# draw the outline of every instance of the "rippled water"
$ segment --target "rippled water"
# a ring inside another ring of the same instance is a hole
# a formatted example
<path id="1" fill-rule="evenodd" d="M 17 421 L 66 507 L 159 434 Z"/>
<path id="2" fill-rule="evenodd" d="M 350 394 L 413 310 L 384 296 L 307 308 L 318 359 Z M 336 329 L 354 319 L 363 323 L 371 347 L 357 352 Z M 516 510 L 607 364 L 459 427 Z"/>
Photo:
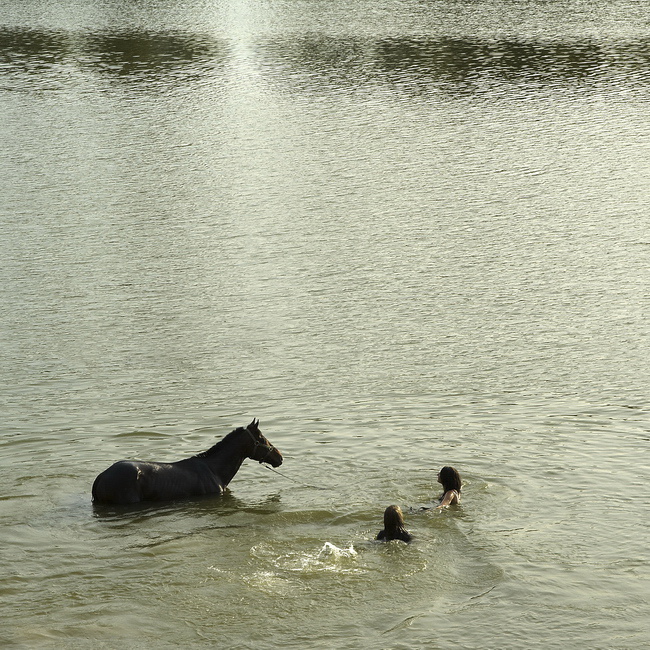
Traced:
<path id="1" fill-rule="evenodd" d="M 0 238 L 0 350 L 2 423 L 0 431 L 0 644 L 6 647 L 451 648 L 631 648 L 650 644 L 648 562 L 648 370 L 650 13 L 643 1 L 387 1 L 49 2 L 0 0 Z M 121 510 L 92 509 L 89 490 L 95 475 L 120 457 L 173 460 L 197 453 L 253 417 L 286 458 L 279 475 L 249 461 L 223 499 Z M 441 514 L 420 510 L 437 496 L 436 472 L 444 463 L 456 466 L 464 477 L 463 504 Z M 416 543 L 375 545 L 385 506 L 400 504 Z"/>

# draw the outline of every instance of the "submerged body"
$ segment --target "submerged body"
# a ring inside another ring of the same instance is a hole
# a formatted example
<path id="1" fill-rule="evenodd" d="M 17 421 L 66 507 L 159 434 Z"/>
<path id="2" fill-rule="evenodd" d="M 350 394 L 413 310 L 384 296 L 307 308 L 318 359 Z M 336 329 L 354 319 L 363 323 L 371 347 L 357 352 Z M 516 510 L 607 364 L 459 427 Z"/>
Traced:
<path id="1" fill-rule="evenodd" d="M 92 489 L 93 503 L 120 505 L 133 504 L 145 501 L 163 501 L 209 495 L 221 495 L 247 457 L 277 467 L 282 463 L 282 455 L 262 434 L 258 427 L 259 421 L 254 420 L 248 426 L 235 429 L 209 450 L 193 457 L 170 463 L 124 460 L 117 462 L 96 477 Z"/>
<path id="2" fill-rule="evenodd" d="M 384 513 L 384 529 L 378 533 L 376 540 L 383 541 L 399 540 L 409 543 L 414 537 L 406 530 L 402 512 L 400 507 L 395 505 L 388 506 Z"/>
<path id="3" fill-rule="evenodd" d="M 144 501 L 163 501 L 195 496 L 223 493 L 226 484 L 213 472 L 207 466 L 203 466 L 198 459 L 192 458 L 174 463 L 164 463 L 124 460 L 117 462 L 99 475 L 95 480 L 92 491 L 94 503 L 129 504 Z"/>

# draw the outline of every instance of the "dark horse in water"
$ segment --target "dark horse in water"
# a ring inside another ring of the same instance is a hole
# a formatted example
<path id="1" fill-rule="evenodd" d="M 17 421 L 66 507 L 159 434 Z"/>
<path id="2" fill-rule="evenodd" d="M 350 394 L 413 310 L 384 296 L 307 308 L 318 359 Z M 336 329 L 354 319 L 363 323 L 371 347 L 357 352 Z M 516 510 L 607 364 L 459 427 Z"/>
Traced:
<path id="1" fill-rule="evenodd" d="M 124 460 L 117 462 L 96 477 L 92 489 L 93 502 L 97 504 L 133 504 L 143 501 L 166 501 L 191 497 L 222 494 L 241 466 L 245 457 L 277 467 L 282 464 L 283 456 L 262 434 L 259 428 L 259 420 L 254 420 L 246 427 L 236 428 L 207 451 L 186 459 L 170 463 L 132 461 Z"/>

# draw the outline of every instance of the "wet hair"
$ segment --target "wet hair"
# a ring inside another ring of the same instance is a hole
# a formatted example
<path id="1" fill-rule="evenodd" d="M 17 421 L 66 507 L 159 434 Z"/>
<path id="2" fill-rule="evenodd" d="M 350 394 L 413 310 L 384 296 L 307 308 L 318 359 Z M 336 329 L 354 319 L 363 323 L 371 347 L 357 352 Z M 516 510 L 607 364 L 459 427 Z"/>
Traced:
<path id="1" fill-rule="evenodd" d="M 402 511 L 400 507 L 396 505 L 389 505 L 384 512 L 384 528 L 377 537 L 378 540 L 390 540 L 399 539 L 406 542 L 411 541 L 412 535 L 406 530 Z"/>
<path id="2" fill-rule="evenodd" d="M 460 495 L 461 489 L 461 479 L 460 475 L 456 469 L 449 466 L 445 466 L 440 471 L 440 481 L 443 487 L 443 494 L 450 490 L 456 490 Z"/>
<path id="3" fill-rule="evenodd" d="M 387 531 L 393 531 L 399 528 L 404 528 L 405 524 L 402 511 L 400 507 L 396 505 L 392 505 L 387 507 L 384 513 L 384 526 Z"/>

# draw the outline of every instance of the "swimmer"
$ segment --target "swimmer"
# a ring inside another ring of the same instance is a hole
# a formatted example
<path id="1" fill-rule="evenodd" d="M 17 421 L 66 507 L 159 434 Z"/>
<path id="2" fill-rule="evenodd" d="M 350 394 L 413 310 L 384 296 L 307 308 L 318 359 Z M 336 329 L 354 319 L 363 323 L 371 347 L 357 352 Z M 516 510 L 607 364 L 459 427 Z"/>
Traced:
<path id="1" fill-rule="evenodd" d="M 439 499 L 440 503 L 436 509 L 440 509 L 460 503 L 461 482 L 461 478 L 457 470 L 454 467 L 444 466 L 438 474 L 437 480 L 443 487 L 443 493 Z"/>
<path id="2" fill-rule="evenodd" d="M 386 541 L 395 540 L 401 540 L 408 543 L 413 539 L 412 535 L 406 530 L 402 511 L 399 506 L 392 505 L 387 507 L 384 513 L 384 529 L 378 533 L 376 540 L 382 540 Z"/>

